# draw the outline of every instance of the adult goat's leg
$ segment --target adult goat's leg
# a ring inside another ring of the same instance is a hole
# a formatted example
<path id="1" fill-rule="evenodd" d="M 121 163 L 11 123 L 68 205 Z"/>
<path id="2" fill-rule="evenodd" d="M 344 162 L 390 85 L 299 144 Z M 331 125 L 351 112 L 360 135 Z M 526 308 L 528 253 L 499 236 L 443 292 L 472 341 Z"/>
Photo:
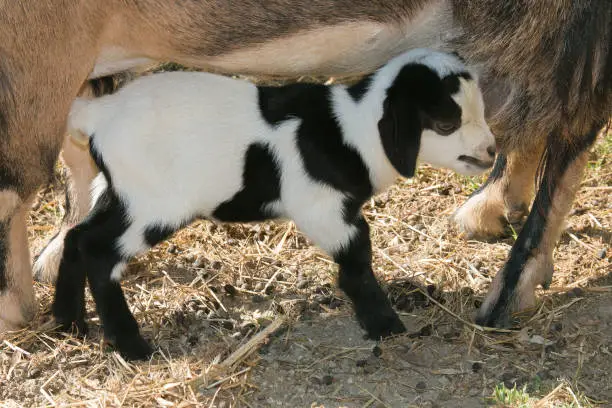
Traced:
<path id="1" fill-rule="evenodd" d="M 61 158 L 68 171 L 65 189 L 65 213 L 59 231 L 53 236 L 35 259 L 33 270 L 34 278 L 39 281 L 49 283 L 55 282 L 57 275 L 65 237 L 68 230 L 83 220 L 91 208 L 91 194 L 90 189 L 92 181 L 99 172 L 90 156 L 88 146 L 84 146 L 76 142 L 70 135 L 66 135 L 62 148 Z M 86 83 L 78 96 L 82 98 L 94 98 L 113 93 L 122 83 L 131 79 L 131 74 L 124 73 L 90 80 Z"/>
<path id="2" fill-rule="evenodd" d="M 20 203 L 16 192 L 9 190 L 2 190 L 0 194 L 0 200 L 4 206 L 5 212 L 9 204 L 13 204 L 17 206 L 10 215 L 0 213 L 0 216 L 5 215 L 0 221 L 0 333 L 17 328 L 32 319 L 36 311 L 35 298 L 31 281 L 30 270 L 30 263 L 25 218 L 29 210 L 31 201 Z"/>
<path id="3" fill-rule="evenodd" d="M 63 144 L 61 157 L 68 170 L 68 176 L 65 188 L 65 212 L 60 229 L 50 240 L 37 257 L 34 263 L 33 271 L 35 279 L 42 282 L 54 283 L 56 279 L 59 265 L 62 255 L 62 251 L 66 234 L 70 228 L 82 221 L 89 211 L 91 206 L 90 185 L 97 174 L 98 170 L 90 156 L 88 148 L 78 144 L 67 134 Z"/>
<path id="4" fill-rule="evenodd" d="M 454 214 L 453 218 L 459 228 L 471 238 L 488 239 L 501 236 L 508 232 L 508 226 L 520 223 L 529 211 L 529 205 L 532 199 L 537 168 L 543 149 L 536 147 L 528 151 L 518 150 L 511 150 L 506 153 L 501 151 L 497 156 L 494 168 L 485 183 L 477 190 L 471 196 Z"/>
<path id="5" fill-rule="evenodd" d="M 487 296 L 476 317 L 477 323 L 488 326 L 506 326 L 512 323 L 511 316 L 512 311 L 527 309 L 535 305 L 535 289 L 540 284 L 544 286 L 549 285 L 553 272 L 553 250 L 563 230 L 564 220 L 570 209 L 581 180 L 588 156 L 588 148 L 593 144 L 600 126 L 593 129 L 580 140 L 569 141 L 558 134 L 551 135 L 548 140 L 539 187 L 534 203 L 524 226 L 510 252 L 509 259 L 494 280 Z"/>

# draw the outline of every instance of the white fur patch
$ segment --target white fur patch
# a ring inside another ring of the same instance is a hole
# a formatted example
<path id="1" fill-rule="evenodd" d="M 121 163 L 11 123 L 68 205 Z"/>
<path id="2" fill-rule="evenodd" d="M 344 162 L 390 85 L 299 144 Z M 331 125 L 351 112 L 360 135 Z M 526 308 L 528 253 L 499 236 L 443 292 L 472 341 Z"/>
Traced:
<path id="1" fill-rule="evenodd" d="M 123 274 L 127 268 L 127 264 L 124 262 L 119 262 L 113 267 L 110 278 L 115 281 L 118 282 L 120 281 Z"/>
<path id="2" fill-rule="evenodd" d="M 91 193 L 91 208 L 93 208 L 98 199 L 102 193 L 107 189 L 108 183 L 106 179 L 102 173 L 99 173 L 94 179 L 91 185 L 90 191 Z"/>

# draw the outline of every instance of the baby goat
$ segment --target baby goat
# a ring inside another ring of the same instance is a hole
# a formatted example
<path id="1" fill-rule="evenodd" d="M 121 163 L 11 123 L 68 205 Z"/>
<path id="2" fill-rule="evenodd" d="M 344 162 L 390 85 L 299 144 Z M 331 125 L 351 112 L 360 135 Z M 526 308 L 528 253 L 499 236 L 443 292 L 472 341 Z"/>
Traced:
<path id="1" fill-rule="evenodd" d="M 87 218 L 67 234 L 52 313 L 66 330 L 74 323 L 80 332 L 85 332 L 84 311 L 84 284 L 87 276 L 106 335 L 127 358 L 145 358 L 151 351 L 126 303 L 119 281 L 129 259 L 146 251 L 198 217 L 227 222 L 246 222 L 288 217 L 339 264 L 339 286 L 352 300 L 357 318 L 372 340 L 406 330 L 372 272 L 369 228 L 360 210 L 366 200 L 391 185 L 398 175 L 413 177 L 418 159 L 465 174 L 477 174 L 492 166 L 495 150 L 494 139 L 484 119 L 483 101 L 476 80 L 456 56 L 419 48 L 398 56 L 374 73 L 351 87 L 296 84 L 280 87 L 265 87 L 206 73 L 166 73 L 140 78 L 116 93 L 93 101 L 76 100 L 68 123 L 72 133 L 89 139 L 90 151 L 102 174 L 96 180 L 95 203 Z"/>

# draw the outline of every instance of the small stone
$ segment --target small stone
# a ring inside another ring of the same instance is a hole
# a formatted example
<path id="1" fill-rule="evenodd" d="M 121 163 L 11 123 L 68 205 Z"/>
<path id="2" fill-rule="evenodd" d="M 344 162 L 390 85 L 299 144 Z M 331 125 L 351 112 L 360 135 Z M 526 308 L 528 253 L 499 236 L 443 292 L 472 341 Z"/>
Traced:
<path id="1" fill-rule="evenodd" d="M 262 291 L 264 288 L 264 283 L 262 282 L 257 282 L 254 287 L 254 290 L 257 291 Z"/>
<path id="2" fill-rule="evenodd" d="M 205 257 L 201 256 L 198 256 L 193 263 L 193 267 L 197 268 L 201 268 L 205 267 L 208 261 Z"/>
<path id="3" fill-rule="evenodd" d="M 421 337 L 427 337 L 432 335 L 433 330 L 433 326 L 430 324 L 428 324 L 420 329 L 418 333 L 418 336 Z"/>
<path id="4" fill-rule="evenodd" d="M 373 355 L 378 358 L 379 357 L 381 356 L 383 352 L 381 348 L 377 345 L 378 346 L 374 346 L 372 350 Z"/>
<path id="5" fill-rule="evenodd" d="M 240 332 L 245 336 L 252 332 L 256 329 L 256 325 L 254 323 L 250 322 L 245 322 L 240 325 Z"/>
<path id="6" fill-rule="evenodd" d="M 340 306 L 342 302 L 338 299 L 336 298 L 332 298 L 329 303 L 329 306 L 327 306 L 331 309 L 336 309 Z"/>
<path id="7" fill-rule="evenodd" d="M 234 286 L 230 284 L 226 284 L 225 286 L 224 284 L 224 290 L 227 294 L 231 296 L 235 296 L 237 294 L 237 290 Z"/>
<path id="8" fill-rule="evenodd" d="M 602 249 L 597 253 L 597 257 L 600 259 L 602 259 L 606 258 L 606 249 L 604 249 L 606 248 Z"/>
<path id="9" fill-rule="evenodd" d="M 176 245 L 172 244 L 170 244 L 167 249 L 167 252 L 171 254 L 175 254 L 177 252 L 177 248 Z"/>
<path id="10" fill-rule="evenodd" d="M 356 366 L 359 367 L 363 367 L 367 365 L 368 361 L 367 359 L 361 359 L 356 361 Z"/>
<path id="11" fill-rule="evenodd" d="M 314 376 L 310 378 L 311 383 L 313 383 L 315 385 L 321 385 L 321 379 L 318 377 Z"/>
<path id="12" fill-rule="evenodd" d="M 516 374 L 512 372 L 506 372 L 504 373 L 503 373 L 500 379 L 504 384 L 505 387 L 509 389 L 516 387 L 516 380 L 517 382 Z"/>
<path id="13" fill-rule="evenodd" d="M 542 380 L 547 380 L 552 379 L 552 377 L 549 371 L 544 369 L 537 372 L 536 375 L 538 377 Z"/>
<path id="14" fill-rule="evenodd" d="M 251 301 L 254 303 L 260 303 L 266 300 L 265 299 L 262 295 L 256 294 L 251 297 Z"/>
<path id="15" fill-rule="evenodd" d="M 305 289 L 309 284 L 309 282 L 305 279 L 301 279 L 303 280 L 298 280 L 296 284 L 296 288 L 299 289 Z"/>
<path id="16" fill-rule="evenodd" d="M 563 328 L 563 326 L 561 322 L 553 322 L 551 326 L 551 330 L 555 332 L 561 332 Z"/>
<path id="17" fill-rule="evenodd" d="M 333 376 L 329 375 L 324 375 L 321 379 L 321 384 L 325 385 L 329 385 L 333 383 Z"/>
<path id="18" fill-rule="evenodd" d="M 421 381 L 416 384 L 415 388 L 417 392 L 422 393 L 427 389 L 427 385 L 426 382 L 422 381 Z"/>
<path id="19" fill-rule="evenodd" d="M 480 372 L 483 366 L 483 364 L 479 362 L 474 362 L 472 365 L 472 370 L 475 374 L 476 373 Z"/>
<path id="20" fill-rule="evenodd" d="M 580 297 L 584 295 L 584 291 L 583 289 L 579 287 L 576 287 L 567 292 L 567 295 L 572 298 L 576 297 Z"/>

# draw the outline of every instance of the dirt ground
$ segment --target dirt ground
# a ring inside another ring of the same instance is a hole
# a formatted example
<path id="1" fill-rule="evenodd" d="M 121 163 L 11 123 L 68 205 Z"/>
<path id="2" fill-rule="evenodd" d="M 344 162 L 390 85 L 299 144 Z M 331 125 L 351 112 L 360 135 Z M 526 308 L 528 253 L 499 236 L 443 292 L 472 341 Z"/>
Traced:
<path id="1" fill-rule="evenodd" d="M 312 246 L 289 222 L 246 225 L 218 225 L 199 221 L 132 263 L 123 284 L 129 301 L 143 332 L 157 350 L 151 361 L 128 363 L 103 342 L 99 324 L 88 294 L 90 336 L 81 340 L 54 331 L 49 316 L 53 287 L 35 283 L 41 309 L 30 328 L 8 334 L 0 345 L 0 407 L 32 406 L 293 407 L 474 407 L 486 406 L 541 407 L 612 406 L 612 155 L 612 134 L 599 140 L 567 226 L 556 252 L 556 273 L 550 290 L 541 290 L 539 308 L 521 317 L 521 329 L 503 332 L 483 331 L 470 320 L 495 273 L 503 264 L 514 238 L 510 236 L 493 243 L 465 240 L 448 223 L 448 218 L 481 181 L 423 167 L 415 179 L 401 181 L 386 193 L 374 198 L 364 210 L 372 226 L 375 270 L 409 329 L 409 334 L 380 343 L 364 340 L 345 297 L 335 287 L 336 268 L 327 256 Z M 38 197 L 31 216 L 31 242 L 34 253 L 44 245 L 63 215 L 62 170 L 58 167 L 57 180 Z M 282 326 L 260 344 L 251 347 L 246 343 L 272 323 Z M 224 365 L 237 349 L 252 351 L 229 365 Z"/>

